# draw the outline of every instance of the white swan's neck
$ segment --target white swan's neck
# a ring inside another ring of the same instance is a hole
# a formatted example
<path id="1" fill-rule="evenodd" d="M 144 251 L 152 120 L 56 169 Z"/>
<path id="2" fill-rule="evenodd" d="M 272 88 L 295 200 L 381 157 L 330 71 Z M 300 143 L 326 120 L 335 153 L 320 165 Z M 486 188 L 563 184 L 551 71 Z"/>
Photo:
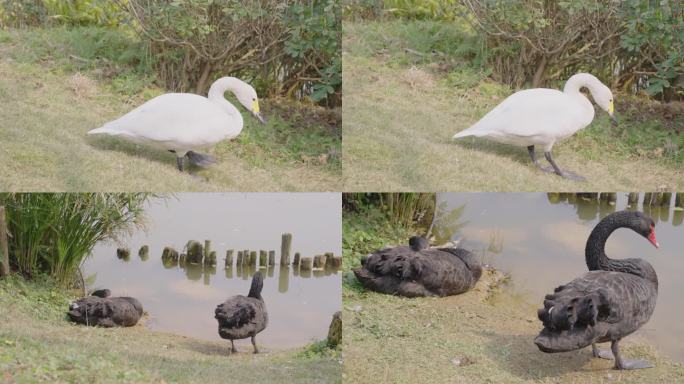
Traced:
<path id="1" fill-rule="evenodd" d="M 225 99 L 224 94 L 227 90 L 235 94 L 237 87 L 243 82 L 235 77 L 224 77 L 215 81 L 211 86 L 208 93 L 208 99 L 212 102 L 219 106 L 228 114 L 234 118 L 239 122 L 238 126 L 242 129 L 243 123 L 242 115 L 236 107 Z"/>
<path id="2" fill-rule="evenodd" d="M 586 87 L 590 92 L 594 96 L 598 92 L 599 86 L 603 84 L 594 76 L 590 74 L 584 73 L 579 73 L 572 76 L 566 83 L 564 87 L 563 92 L 570 95 L 581 94 L 580 89 Z"/>
<path id="3" fill-rule="evenodd" d="M 591 102 L 585 95 L 580 92 L 580 88 L 587 88 L 594 98 L 597 92 L 598 88 L 602 83 L 593 75 L 585 73 L 579 73 L 572 76 L 566 83 L 563 90 L 564 93 L 576 99 L 582 106 L 585 112 L 585 125 L 587 125 L 593 120 L 595 111 Z"/>

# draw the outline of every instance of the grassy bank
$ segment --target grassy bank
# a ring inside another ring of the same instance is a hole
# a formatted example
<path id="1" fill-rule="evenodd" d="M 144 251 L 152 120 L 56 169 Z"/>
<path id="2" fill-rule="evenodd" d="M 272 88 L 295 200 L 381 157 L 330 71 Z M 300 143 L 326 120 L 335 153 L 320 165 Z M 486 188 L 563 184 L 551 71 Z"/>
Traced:
<path id="1" fill-rule="evenodd" d="M 414 190 L 423 191 L 446 190 L 480 191 L 615 190 L 644 190 L 665 186 L 672 189 L 684 187 L 684 116 L 657 105 L 644 105 L 642 101 L 623 95 L 616 95 L 617 114 L 621 121 L 619 127 L 611 127 L 606 113 L 599 112 L 591 126 L 554 146 L 554 157 L 560 166 L 584 175 L 588 182 L 577 183 L 538 171 L 531 163 L 525 149 L 472 138 L 453 141 L 450 137 L 474 123 L 514 91 L 488 79 L 486 71 L 480 70 L 476 59 L 482 56 L 481 48 L 466 27 L 457 23 L 443 23 L 431 21 L 386 20 L 345 23 L 343 31 L 344 86 L 343 145 L 345 189 L 352 191 L 379 190 L 387 191 Z"/>
<path id="2" fill-rule="evenodd" d="M 629 383 L 671 383 L 684 381 L 684 367 L 659 355 L 655 348 L 636 336 L 629 336 L 621 345 L 627 358 L 645 358 L 657 364 L 655 369 L 619 372 L 612 369 L 613 361 L 592 358 L 590 349 L 560 354 L 545 354 L 539 351 L 532 341 L 541 328 L 536 315 L 537 307 L 506 289 L 506 277 L 500 272 L 488 269 L 474 289 L 464 294 L 443 298 L 423 298 L 409 299 L 365 291 L 348 269 L 359 264 L 359 257 L 382 246 L 401 244 L 416 231 L 409 229 L 393 228 L 374 211 L 361 214 L 345 212 L 344 229 L 343 319 L 345 326 L 343 344 L 344 355 L 343 380 L 350 383 L 604 383 L 612 382 Z"/>
<path id="3" fill-rule="evenodd" d="M 332 383 L 340 381 L 340 365 L 335 354 L 315 345 L 302 349 L 252 354 L 251 349 L 241 349 L 240 353 L 227 357 L 227 343 L 199 340 L 167 333 L 153 332 L 140 325 L 130 328 L 117 328 L 107 329 L 74 325 L 66 320 L 65 310 L 68 306 L 68 298 L 63 291 L 46 282 L 35 283 L 13 278 L 0 280 L 0 374 L 0 381 L 9 383 L 46 382 L 90 383 L 95 382 L 198 382 L 224 382 L 233 383 L 256 382 L 291 382 Z"/>
<path id="4" fill-rule="evenodd" d="M 135 37 L 122 31 L 99 28 L 59 28 L 0 31 L 0 130 L 4 133 L 0 159 L 7 170 L 0 175 L 0 189 L 14 191 L 106 191 L 145 190 L 164 191 L 339 190 L 341 170 L 341 137 L 338 112 L 295 104 L 281 100 L 264 99 L 262 109 L 269 122 L 263 126 L 245 112 L 245 126 L 241 135 L 231 142 L 221 142 L 209 151 L 217 158 L 217 163 L 206 169 L 191 169 L 191 174 L 177 172 L 174 156 L 167 152 L 130 144 L 117 139 L 87 137 L 86 132 L 120 116 L 151 98 L 165 92 L 154 85 L 154 76 L 150 71 L 147 57 Z"/>

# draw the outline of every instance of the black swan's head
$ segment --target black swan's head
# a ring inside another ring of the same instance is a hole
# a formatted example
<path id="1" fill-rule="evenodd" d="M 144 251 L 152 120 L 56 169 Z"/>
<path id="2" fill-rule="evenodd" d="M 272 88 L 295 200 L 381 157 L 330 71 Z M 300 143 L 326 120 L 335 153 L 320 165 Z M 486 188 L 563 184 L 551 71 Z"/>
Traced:
<path id="1" fill-rule="evenodd" d="M 428 240 L 423 237 L 419 236 L 414 236 L 409 239 L 409 245 L 412 250 L 417 252 L 422 250 L 425 249 L 429 248 L 429 244 Z"/>
<path id="2" fill-rule="evenodd" d="M 110 296 L 111 296 L 111 291 L 108 289 L 102 289 L 94 291 L 90 295 L 102 298 L 106 298 Z"/>
<path id="3" fill-rule="evenodd" d="M 635 212 L 639 222 L 635 223 L 637 228 L 634 230 L 646 238 L 657 248 L 659 248 L 659 244 L 657 241 L 655 233 L 655 224 L 652 218 L 640 212 Z M 636 227 L 632 227 L 633 229 Z"/>
<path id="4" fill-rule="evenodd" d="M 659 243 L 657 242 L 654 228 L 655 224 L 652 218 L 641 212 L 635 211 L 620 211 L 607 216 L 601 221 L 608 221 L 606 222 L 614 221 L 619 226 L 630 228 L 647 239 L 657 248 L 659 247 Z"/>
<path id="5" fill-rule="evenodd" d="M 619 228 L 627 228 L 631 229 L 647 239 L 657 248 L 660 246 L 656 239 L 655 230 L 655 224 L 652 218 L 641 212 L 635 211 L 629 211 L 625 210 L 612 213 L 603 218 L 594 228 L 587 242 L 587 250 L 597 247 L 597 245 L 602 248 L 605 241 L 612 232 Z"/>
<path id="6" fill-rule="evenodd" d="M 261 292 L 263 288 L 263 276 L 261 272 L 259 271 L 260 272 L 256 272 L 253 276 L 251 285 L 248 297 L 259 298 L 261 298 Z"/>

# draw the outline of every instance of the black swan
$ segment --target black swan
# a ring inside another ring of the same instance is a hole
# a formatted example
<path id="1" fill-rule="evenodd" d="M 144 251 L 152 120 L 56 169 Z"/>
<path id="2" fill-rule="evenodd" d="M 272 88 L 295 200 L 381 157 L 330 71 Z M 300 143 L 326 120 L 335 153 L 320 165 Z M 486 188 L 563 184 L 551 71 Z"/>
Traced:
<path id="1" fill-rule="evenodd" d="M 107 289 L 94 291 L 91 295 L 71 303 L 69 307 L 68 315 L 71 320 L 77 323 L 86 325 L 108 327 L 123 326 L 127 327 L 136 325 L 143 313 L 143 309 L 141 304 L 137 299 L 130 297 L 110 297 L 111 292 Z"/>
<path id="2" fill-rule="evenodd" d="M 619 343 L 621 339 L 635 331 L 648 321 L 656 306 L 658 283 L 657 276 L 652 266 L 644 260 L 634 258 L 619 260 L 614 260 L 607 257 L 604 250 L 605 242 L 614 230 L 625 227 L 631 229 L 646 238 L 658 249 L 659 245 L 656 240 L 653 220 L 640 212 L 621 211 L 606 216 L 592 231 L 587 241 L 585 255 L 589 272 L 565 285 L 557 287 L 552 294 L 545 296 L 544 307 L 538 311 L 538 317 L 543 322 L 544 328 L 534 341 L 540 350 L 548 353 L 561 352 L 579 349 L 591 345 L 594 356 L 608 359 L 615 358 L 615 369 L 633 369 L 654 367 L 651 363 L 644 360 L 626 360 L 621 357 L 619 351 Z M 611 351 L 602 351 L 597 348 L 595 343 L 611 341 Z"/>
<path id="3" fill-rule="evenodd" d="M 459 294 L 471 289 L 482 275 L 482 268 L 480 263 L 472 253 L 462 248 L 430 248 L 427 240 L 422 237 L 414 236 L 409 241 L 409 246 L 401 246 L 379 250 L 361 260 L 362 267 L 353 270 L 357 278 L 365 287 L 375 291 L 409 297 L 434 296 L 445 296 Z"/>
<path id="4" fill-rule="evenodd" d="M 254 353 L 259 353 L 255 340 L 256 334 L 264 330 L 268 323 L 268 316 L 265 304 L 261 294 L 263 286 L 263 277 L 261 272 L 256 272 L 253 277 L 250 290 L 247 297 L 240 295 L 233 296 L 229 298 L 223 303 L 217 306 L 215 313 L 215 317 L 218 321 L 218 330 L 220 337 L 231 340 L 231 352 L 237 352 L 233 342 L 236 339 L 242 339 L 250 337 L 254 348 Z"/>

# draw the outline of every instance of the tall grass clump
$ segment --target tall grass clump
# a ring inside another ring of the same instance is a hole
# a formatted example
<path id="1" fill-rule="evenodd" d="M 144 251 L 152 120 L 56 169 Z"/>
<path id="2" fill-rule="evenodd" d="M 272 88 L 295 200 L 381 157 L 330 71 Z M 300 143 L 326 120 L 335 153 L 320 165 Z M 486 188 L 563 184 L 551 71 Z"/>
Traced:
<path id="1" fill-rule="evenodd" d="M 410 228 L 416 223 L 420 223 L 426 226 L 430 225 L 434 216 L 436 207 L 436 193 L 348 193 L 343 195 L 343 204 L 346 210 L 356 211 L 367 210 L 370 208 L 378 208 L 386 213 L 390 221 L 396 225 L 402 226 L 406 228 Z"/>
<path id="2" fill-rule="evenodd" d="M 76 277 L 80 266 L 97 242 L 112 239 L 123 233 L 143 224 L 144 204 L 150 195 L 145 193 L 108 194 L 102 193 L 14 193 L 0 195 L 0 205 L 6 206 L 8 230 L 10 234 L 9 245 L 10 265 L 25 277 L 30 278 L 40 274 L 46 274 L 63 284 L 72 283 Z"/>

